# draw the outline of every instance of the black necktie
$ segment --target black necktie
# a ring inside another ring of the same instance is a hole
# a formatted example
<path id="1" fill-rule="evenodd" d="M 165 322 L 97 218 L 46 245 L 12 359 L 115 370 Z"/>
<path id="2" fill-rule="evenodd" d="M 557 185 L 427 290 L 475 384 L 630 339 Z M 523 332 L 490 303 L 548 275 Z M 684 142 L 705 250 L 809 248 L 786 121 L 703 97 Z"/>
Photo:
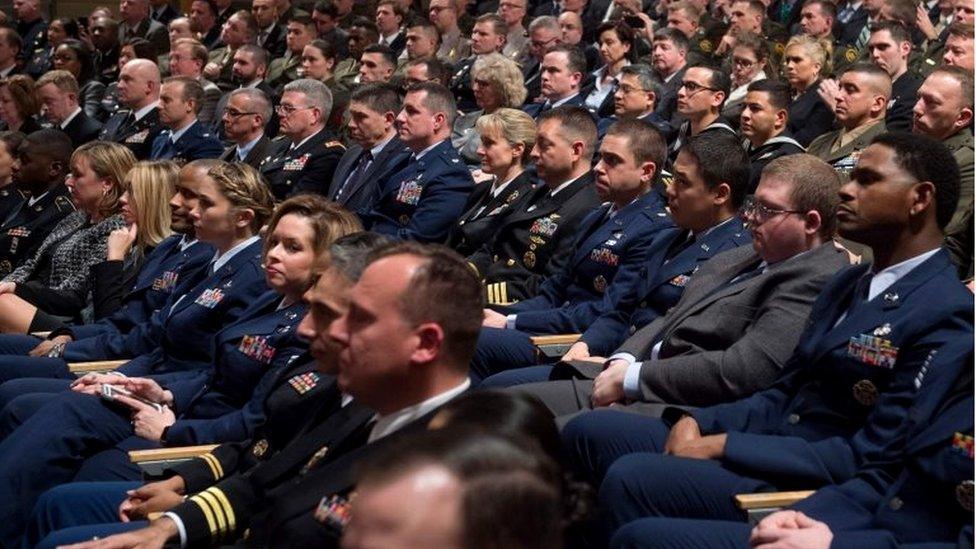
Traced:
<path id="1" fill-rule="evenodd" d="M 357 162 L 357 166 L 350 176 L 345 181 L 336 194 L 335 201 L 338 202 L 346 190 L 354 188 L 362 177 L 366 168 L 372 160 L 372 154 L 370 150 L 364 150 Z"/>

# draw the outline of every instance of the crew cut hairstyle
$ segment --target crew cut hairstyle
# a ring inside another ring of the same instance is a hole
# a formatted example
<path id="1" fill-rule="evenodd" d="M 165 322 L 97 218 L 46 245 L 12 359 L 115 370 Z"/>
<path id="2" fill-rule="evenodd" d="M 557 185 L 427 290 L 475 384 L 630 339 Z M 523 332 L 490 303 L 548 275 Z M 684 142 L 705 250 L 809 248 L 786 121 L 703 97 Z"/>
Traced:
<path id="1" fill-rule="evenodd" d="M 445 115 L 447 127 L 453 127 L 454 121 L 457 115 L 457 108 L 454 96 L 448 88 L 439 83 L 430 81 L 412 84 L 406 88 L 406 93 L 426 92 L 423 103 L 431 113 L 441 112 Z"/>
<path id="2" fill-rule="evenodd" d="M 561 132 L 569 142 L 582 141 L 585 147 L 584 156 L 592 156 L 596 149 L 597 141 L 597 128 L 592 114 L 584 108 L 577 106 L 561 105 L 540 115 L 536 124 L 540 126 L 544 121 L 552 119 L 558 120 L 561 125 Z"/>
<path id="3" fill-rule="evenodd" d="M 746 92 L 759 92 L 766 93 L 770 104 L 776 110 L 788 110 L 790 101 L 790 93 L 789 86 L 786 82 L 770 79 L 762 79 L 749 84 Z"/>
<path id="4" fill-rule="evenodd" d="M 701 134 L 691 139 L 679 149 L 679 153 L 684 152 L 691 155 L 695 161 L 707 187 L 712 189 L 723 183 L 727 184 L 730 188 L 731 205 L 737 209 L 741 207 L 747 194 L 749 178 L 749 164 L 748 157 L 737 136 L 724 131 L 714 131 Z"/>
<path id="5" fill-rule="evenodd" d="M 350 102 L 362 103 L 370 109 L 378 113 L 392 112 L 395 116 L 401 109 L 401 101 L 396 87 L 388 83 L 370 83 L 362 85 L 354 90 L 350 97 Z"/>
<path id="6" fill-rule="evenodd" d="M 654 162 L 657 174 L 663 168 L 667 154 L 667 146 L 661 132 L 648 123 L 637 119 L 621 119 L 612 124 L 607 131 L 606 136 L 622 136 L 628 138 L 628 149 L 638 165 L 647 162 Z"/>

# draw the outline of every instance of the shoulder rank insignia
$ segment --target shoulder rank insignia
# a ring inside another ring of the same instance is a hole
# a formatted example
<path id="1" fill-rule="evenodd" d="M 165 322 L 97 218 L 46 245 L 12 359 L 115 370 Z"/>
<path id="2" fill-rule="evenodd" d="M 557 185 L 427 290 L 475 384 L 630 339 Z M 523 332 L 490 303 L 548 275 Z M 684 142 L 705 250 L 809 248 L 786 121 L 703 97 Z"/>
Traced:
<path id="1" fill-rule="evenodd" d="M 272 360 L 276 351 L 275 347 L 269 344 L 267 338 L 260 336 L 245 335 L 241 340 L 237 350 L 246 356 L 263 364 L 269 364 Z"/>
<path id="2" fill-rule="evenodd" d="M 322 498 L 314 513 L 314 517 L 318 522 L 341 531 L 348 524 L 350 516 L 350 508 L 349 501 L 345 498 L 337 495 L 327 496 Z"/>
<path id="3" fill-rule="evenodd" d="M 288 380 L 289 385 L 300 395 L 303 395 L 313 389 L 317 384 L 321 376 L 316 372 L 308 372 L 294 376 Z"/>
<path id="4" fill-rule="evenodd" d="M 859 360 L 866 365 L 879 367 L 885 369 L 893 369 L 897 359 L 898 351 L 898 347 L 893 346 L 889 340 L 874 336 L 865 334 L 851 337 L 848 344 L 847 351 L 848 356 Z"/>
<path id="5" fill-rule="evenodd" d="M 956 432 L 953 437 L 952 444 L 952 448 L 956 451 L 964 455 L 970 459 L 974 459 L 974 440 L 973 436 L 958 432 Z"/>

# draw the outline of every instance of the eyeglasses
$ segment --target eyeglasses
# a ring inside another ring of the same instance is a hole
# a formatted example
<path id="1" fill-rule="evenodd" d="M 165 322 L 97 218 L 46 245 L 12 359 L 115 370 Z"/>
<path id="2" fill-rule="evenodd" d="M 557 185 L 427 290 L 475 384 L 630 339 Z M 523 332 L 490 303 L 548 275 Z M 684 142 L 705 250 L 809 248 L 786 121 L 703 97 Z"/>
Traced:
<path id="1" fill-rule="evenodd" d="M 237 119 L 243 116 L 259 114 L 254 112 L 242 112 L 235 109 L 225 109 L 224 114 L 230 118 Z"/>
<path id="2" fill-rule="evenodd" d="M 310 109 L 313 107 L 297 107 L 285 104 L 275 106 L 275 110 L 279 115 L 288 116 L 297 111 Z"/>
<path id="3" fill-rule="evenodd" d="M 784 214 L 802 214 L 806 212 L 795 210 L 787 210 L 771 208 L 757 201 L 753 198 L 747 198 L 740 211 L 741 217 L 753 226 L 759 226 L 776 216 Z"/>
<path id="4" fill-rule="evenodd" d="M 702 85 L 692 81 L 683 81 L 682 86 L 690 96 L 700 91 L 704 90 L 713 91 L 711 92 L 719 91 L 714 88 Z"/>
<path id="5" fill-rule="evenodd" d="M 530 47 L 537 50 L 543 48 L 547 46 L 558 39 L 558 37 L 554 37 L 550 39 L 542 42 L 536 41 L 530 41 Z"/>
<path id="6" fill-rule="evenodd" d="M 617 89 L 621 93 L 625 95 L 633 93 L 644 93 L 650 91 L 639 87 L 635 87 L 627 85 L 619 85 Z"/>

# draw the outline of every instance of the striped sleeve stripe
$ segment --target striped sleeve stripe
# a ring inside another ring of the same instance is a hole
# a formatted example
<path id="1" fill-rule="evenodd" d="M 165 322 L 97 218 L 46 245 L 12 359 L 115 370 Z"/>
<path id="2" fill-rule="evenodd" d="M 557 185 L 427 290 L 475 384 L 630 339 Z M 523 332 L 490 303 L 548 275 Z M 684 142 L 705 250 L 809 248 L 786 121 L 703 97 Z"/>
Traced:
<path id="1" fill-rule="evenodd" d="M 224 510 L 228 524 L 228 532 L 233 532 L 236 528 L 236 520 L 233 508 L 226 495 L 219 487 L 214 486 L 207 490 L 209 492 L 215 496 Z"/>
<path id="2" fill-rule="evenodd" d="M 221 536 L 227 532 L 227 522 L 225 513 L 222 506 L 218 500 L 213 494 L 210 489 L 198 494 L 198 496 L 209 504 L 213 512 L 216 519 L 217 531 L 212 533 L 216 536 Z"/>
<path id="3" fill-rule="evenodd" d="M 223 471 L 222 466 L 215 456 L 211 453 L 207 453 L 199 456 L 204 459 L 210 468 L 215 480 L 220 480 L 223 476 Z"/>
<path id="4" fill-rule="evenodd" d="M 198 494 L 190 498 L 190 501 L 197 505 L 201 510 L 204 516 L 210 530 L 212 538 L 216 538 L 218 533 L 217 526 L 213 511 L 210 502 L 202 498 L 202 494 Z"/>

